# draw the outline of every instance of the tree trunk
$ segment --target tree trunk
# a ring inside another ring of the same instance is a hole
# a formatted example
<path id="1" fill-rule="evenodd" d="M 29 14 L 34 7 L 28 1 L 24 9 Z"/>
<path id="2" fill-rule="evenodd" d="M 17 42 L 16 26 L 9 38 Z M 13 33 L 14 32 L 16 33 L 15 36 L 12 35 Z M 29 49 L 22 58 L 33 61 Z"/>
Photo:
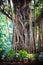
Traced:
<path id="1" fill-rule="evenodd" d="M 30 52 L 34 52 L 34 44 L 33 44 L 34 42 L 33 42 L 33 27 L 32 27 L 32 19 L 31 16 L 33 16 L 31 15 L 32 12 L 31 12 L 31 8 L 28 7 L 31 6 L 30 4 L 32 3 L 28 3 L 28 4 L 26 4 L 26 1 L 24 1 L 25 3 L 22 7 L 20 6 L 21 3 L 18 3 L 15 8 L 13 8 L 13 5 L 12 5 L 13 3 L 12 3 L 12 0 L 10 2 L 11 3 L 11 11 L 12 11 L 12 21 L 13 21 L 13 38 L 12 38 L 12 44 L 13 44 L 14 51 L 16 49 L 17 52 L 17 49 L 20 49 L 19 47 L 21 47 L 21 49 L 28 50 L 30 49 Z M 28 42 L 29 38 L 28 38 L 28 32 L 27 32 L 27 28 L 24 26 L 24 24 L 23 24 L 23 16 L 22 16 L 23 12 L 25 12 L 24 14 L 25 14 L 25 19 L 27 20 L 28 19 L 29 22 L 28 23 L 29 23 L 29 27 L 28 30 L 30 31 L 30 46 L 28 46 L 29 45 L 29 42 Z M 22 14 L 21 14 L 21 10 L 22 10 Z M 14 17 L 15 17 L 15 21 L 14 21 Z M 15 13 L 14 13 L 14 10 L 15 10 Z M 17 40 L 18 40 L 18 43 L 17 43 Z M 22 9 L 24 9 L 23 11 Z M 13 10 L 13 9 L 15 9 Z M 14 16 L 14 15 L 16 15 Z M 18 7 L 19 7 L 19 8 Z M 21 7 L 21 8 L 20 7 Z M 29 11 L 29 12 L 28 12 Z M 30 47 L 30 48 L 29 47 Z"/>
<path id="2" fill-rule="evenodd" d="M 38 49 L 40 53 L 41 49 L 41 41 L 40 30 L 40 24 L 39 27 L 39 41 L 38 43 L 39 49 Z"/>
<path id="3" fill-rule="evenodd" d="M 34 54 L 34 47 L 33 36 L 33 32 L 32 21 L 32 11 L 30 7 L 29 19 L 29 24 L 30 36 L 30 53 L 33 52 Z M 31 3 L 29 3 L 29 6 L 31 6 Z"/>

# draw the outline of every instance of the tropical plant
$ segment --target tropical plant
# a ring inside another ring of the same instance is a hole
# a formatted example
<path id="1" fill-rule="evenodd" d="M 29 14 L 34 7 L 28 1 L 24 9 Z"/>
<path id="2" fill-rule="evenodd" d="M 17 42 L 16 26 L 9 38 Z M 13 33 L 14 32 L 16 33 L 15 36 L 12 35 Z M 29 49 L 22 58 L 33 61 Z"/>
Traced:
<path id="1" fill-rule="evenodd" d="M 10 61 L 14 60 L 15 51 L 13 49 L 9 49 L 8 51 L 5 59 L 7 60 L 5 61 Z"/>
<path id="2" fill-rule="evenodd" d="M 23 61 L 28 60 L 28 55 L 27 51 L 21 50 L 19 52 L 18 50 L 20 61 Z"/>

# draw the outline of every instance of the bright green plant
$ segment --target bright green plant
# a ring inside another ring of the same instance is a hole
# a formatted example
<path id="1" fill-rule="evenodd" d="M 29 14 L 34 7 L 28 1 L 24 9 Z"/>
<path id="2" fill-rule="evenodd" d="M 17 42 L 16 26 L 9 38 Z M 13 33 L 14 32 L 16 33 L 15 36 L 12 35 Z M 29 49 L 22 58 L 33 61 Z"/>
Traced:
<path id="1" fill-rule="evenodd" d="M 32 60 L 36 60 L 38 58 L 39 54 L 28 54 L 28 58 Z"/>
<path id="2" fill-rule="evenodd" d="M 24 61 L 28 59 L 27 55 L 28 55 L 27 51 L 21 50 L 18 52 L 19 54 L 20 61 Z"/>
<path id="3" fill-rule="evenodd" d="M 9 57 L 14 57 L 15 52 L 13 51 L 15 50 L 11 49 L 7 51 L 9 52 L 7 53 Z"/>

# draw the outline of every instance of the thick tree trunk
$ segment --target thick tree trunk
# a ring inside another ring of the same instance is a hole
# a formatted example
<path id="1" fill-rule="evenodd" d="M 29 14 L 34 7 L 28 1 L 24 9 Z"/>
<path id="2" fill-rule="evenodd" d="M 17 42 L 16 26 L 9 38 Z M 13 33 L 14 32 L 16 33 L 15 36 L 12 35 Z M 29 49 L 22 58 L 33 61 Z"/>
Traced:
<path id="1" fill-rule="evenodd" d="M 25 2 L 24 0 L 25 4 L 23 4 L 22 8 L 20 5 L 22 3 L 18 3 L 14 9 L 14 10 L 12 8 L 13 8 L 12 4 L 13 4 L 15 4 L 11 2 L 12 0 L 10 2 L 11 4 L 12 18 L 13 24 L 13 33 L 12 44 L 15 51 L 15 48 L 17 52 L 17 49 L 21 49 L 28 50 L 30 49 L 30 52 L 34 52 L 34 48 L 33 35 L 33 30 L 32 25 L 31 12 L 31 8 L 28 7 L 31 6 L 29 2 L 27 5 L 26 0 Z M 26 19 L 27 20 L 28 19 L 29 26 L 28 31 L 30 31 L 30 42 L 28 41 L 29 39 L 27 29 L 24 25 L 23 22 L 23 16 L 25 20 Z M 25 15 L 23 15 L 22 17 L 23 11 Z M 15 21 L 14 22 L 14 17 L 15 17 Z M 14 12 L 14 11 L 15 9 L 15 13 Z M 14 5 L 14 6 L 15 6 L 16 5 Z M 21 8 L 20 9 L 20 7 L 21 7 Z M 24 10 L 22 10 L 22 9 L 23 9 Z M 29 11 L 29 12 L 28 13 L 28 11 Z M 22 15 L 21 13 L 22 12 Z M 18 41 L 18 42 L 17 43 L 17 41 Z M 28 45 L 29 45 L 29 46 L 28 47 Z M 30 47 L 30 48 L 29 49 L 29 47 Z M 14 16 L 14 15 L 15 15 L 15 16 Z"/>

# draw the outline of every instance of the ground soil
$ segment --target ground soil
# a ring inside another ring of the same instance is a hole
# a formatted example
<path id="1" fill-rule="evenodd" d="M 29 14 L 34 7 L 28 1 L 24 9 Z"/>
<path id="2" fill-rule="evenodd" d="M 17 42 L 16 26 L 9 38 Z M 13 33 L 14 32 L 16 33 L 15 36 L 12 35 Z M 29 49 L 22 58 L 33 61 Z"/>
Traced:
<path id="1" fill-rule="evenodd" d="M 32 62 L 25 62 L 27 63 L 21 62 L 0 62 L 0 65 L 43 65 L 43 62 L 39 61 L 34 61 Z"/>

